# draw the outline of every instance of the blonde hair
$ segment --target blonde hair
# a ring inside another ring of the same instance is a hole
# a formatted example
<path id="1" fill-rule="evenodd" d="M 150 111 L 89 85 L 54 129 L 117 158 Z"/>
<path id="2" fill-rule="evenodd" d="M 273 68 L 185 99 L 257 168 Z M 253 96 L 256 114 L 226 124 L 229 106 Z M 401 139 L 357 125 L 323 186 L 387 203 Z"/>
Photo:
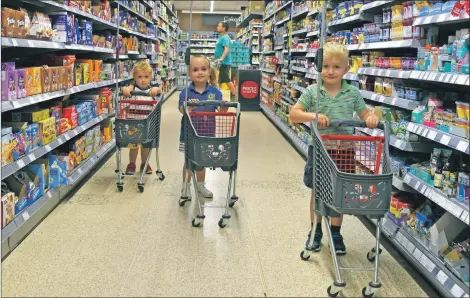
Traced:
<path id="1" fill-rule="evenodd" d="M 141 71 L 144 72 L 149 73 L 153 78 L 153 70 L 149 63 L 142 61 L 141 62 L 137 62 L 134 66 L 133 71 L 133 76 L 135 77 L 137 72 Z"/>
<path id="2" fill-rule="evenodd" d="M 330 56 L 342 59 L 347 63 L 349 62 L 349 52 L 345 46 L 339 43 L 335 42 L 328 42 L 323 45 L 324 52 L 324 56 Z"/>
<path id="3" fill-rule="evenodd" d="M 211 67 L 209 59 L 206 56 L 202 55 L 194 55 L 190 57 L 190 62 L 189 67 L 191 67 L 191 65 L 194 59 L 204 59 L 209 67 L 210 71 L 209 84 L 215 87 L 218 87 L 217 72 L 217 70 L 213 67 Z"/>

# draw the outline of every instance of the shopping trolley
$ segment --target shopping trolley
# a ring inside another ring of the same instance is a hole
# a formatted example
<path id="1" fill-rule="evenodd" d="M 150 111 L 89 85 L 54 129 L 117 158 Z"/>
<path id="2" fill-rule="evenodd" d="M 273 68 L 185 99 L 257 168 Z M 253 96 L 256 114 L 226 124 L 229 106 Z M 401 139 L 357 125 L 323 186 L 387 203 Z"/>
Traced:
<path id="1" fill-rule="evenodd" d="M 185 160 L 186 168 L 191 171 L 195 193 L 197 197 L 198 209 L 198 214 L 192 221 L 192 227 L 200 227 L 205 217 L 204 212 L 204 200 L 199 193 L 197 182 L 196 172 L 208 168 L 214 169 L 219 168 L 225 172 L 229 172 L 229 182 L 225 206 L 221 207 L 225 209 L 224 213 L 218 223 L 220 228 L 224 228 L 231 217 L 229 213 L 229 207 L 233 207 L 238 199 L 236 195 L 236 173 L 238 161 L 239 128 L 240 120 L 240 107 L 239 103 L 235 103 L 220 101 L 204 101 L 200 102 L 185 102 L 183 120 L 184 130 Z M 235 108 L 235 112 L 202 112 L 190 111 L 190 107 L 220 107 Z M 179 201 L 179 206 L 184 206 L 186 202 L 190 200 L 187 193 L 189 183 L 184 176 L 183 187 L 183 194 Z"/>
<path id="2" fill-rule="evenodd" d="M 149 162 L 153 147 L 156 149 L 157 175 L 160 180 L 164 180 L 165 176 L 160 168 L 158 149 L 159 144 L 161 113 L 161 105 L 162 107 L 161 95 L 155 100 L 124 99 L 121 92 L 118 104 L 118 111 L 115 123 L 116 149 L 117 167 L 116 171 L 117 177 L 117 189 L 122 192 L 124 187 L 123 180 L 124 176 L 121 169 L 121 149 L 133 145 L 139 145 L 145 148 L 150 148 L 145 164 L 144 169 L 140 175 L 138 183 L 138 188 L 142 193 L 144 190 L 144 185 L 143 178 Z M 131 93 L 131 97 L 139 96 L 149 97 L 148 93 L 144 91 L 135 91 Z"/>
<path id="3" fill-rule="evenodd" d="M 315 204 L 315 210 L 318 214 L 323 215 L 328 237 L 330 249 L 336 273 L 336 280 L 327 290 L 329 297 L 336 297 L 346 285 L 342 278 L 341 270 L 359 270 L 374 271 L 374 280 L 361 290 L 364 297 L 371 297 L 381 286 L 378 275 L 380 248 L 380 237 L 383 217 L 389 208 L 392 188 L 392 174 L 389 161 L 388 143 L 389 139 L 388 127 L 381 122 L 378 127 L 384 130 L 384 136 L 329 135 L 320 135 L 316 126 L 312 125 L 313 149 L 313 189 Z M 376 244 L 367 255 L 368 260 L 375 263 L 375 268 L 359 268 L 341 267 L 338 262 L 328 217 L 338 217 L 342 214 L 367 216 L 377 219 L 376 238 Z M 346 120 L 333 120 L 330 125 L 339 129 L 349 129 L 366 126 L 364 121 Z M 308 260 L 313 252 L 314 226 L 311 231 L 310 241 L 300 255 L 303 260 Z"/>

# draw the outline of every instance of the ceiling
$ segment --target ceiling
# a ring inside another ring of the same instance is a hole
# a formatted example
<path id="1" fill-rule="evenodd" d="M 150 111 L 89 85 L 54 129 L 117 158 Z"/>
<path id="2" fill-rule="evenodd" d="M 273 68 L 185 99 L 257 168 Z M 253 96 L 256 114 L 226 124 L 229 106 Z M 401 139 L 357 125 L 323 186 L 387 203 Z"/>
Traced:
<path id="1" fill-rule="evenodd" d="M 193 10 L 203 10 L 210 11 L 210 5 L 211 1 L 198 1 L 192 0 L 194 1 L 170 1 L 178 10 L 189 10 L 192 2 L 193 2 L 192 7 Z M 248 1 L 214 1 L 214 11 L 241 11 L 241 6 L 248 6 Z"/>

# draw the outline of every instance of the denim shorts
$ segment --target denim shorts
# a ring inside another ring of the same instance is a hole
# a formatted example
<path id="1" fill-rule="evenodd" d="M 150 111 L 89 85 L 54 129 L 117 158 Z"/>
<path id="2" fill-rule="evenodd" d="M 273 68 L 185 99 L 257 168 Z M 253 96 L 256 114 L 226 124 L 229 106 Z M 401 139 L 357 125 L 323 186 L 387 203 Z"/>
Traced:
<path id="1" fill-rule="evenodd" d="M 337 164 L 338 168 L 342 168 L 341 172 L 348 173 L 355 173 L 355 166 L 349 166 L 354 163 L 355 157 L 355 153 L 353 149 L 347 150 L 326 150 L 332 156 L 337 156 L 332 160 Z M 313 147 L 309 145 L 308 152 L 308 156 L 306 164 L 304 168 L 304 174 L 303 181 L 306 186 L 311 189 L 313 188 Z"/>

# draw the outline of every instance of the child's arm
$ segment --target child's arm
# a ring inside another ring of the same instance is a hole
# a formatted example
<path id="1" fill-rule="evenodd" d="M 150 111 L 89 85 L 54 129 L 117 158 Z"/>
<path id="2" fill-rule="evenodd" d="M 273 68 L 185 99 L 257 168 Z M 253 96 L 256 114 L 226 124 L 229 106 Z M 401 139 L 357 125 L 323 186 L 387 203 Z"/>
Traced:
<path id="1" fill-rule="evenodd" d="M 302 123 L 314 121 L 317 114 L 312 112 L 307 112 L 308 108 L 314 106 L 314 102 L 315 98 L 312 88 L 316 88 L 315 84 L 313 86 L 308 87 L 306 91 L 302 93 L 302 94 L 298 101 L 291 110 L 289 114 L 291 120 L 295 123 Z M 330 121 L 327 116 L 322 114 L 318 114 L 318 126 L 322 128 L 330 126 Z"/>
<path id="2" fill-rule="evenodd" d="M 366 126 L 371 129 L 377 128 L 378 125 L 380 120 L 378 116 L 374 113 L 369 111 L 366 106 L 364 100 L 361 95 L 358 95 L 358 96 L 355 101 L 355 110 L 358 115 L 360 119 L 366 122 Z"/>
<path id="3" fill-rule="evenodd" d="M 134 90 L 134 86 L 132 85 L 127 86 L 122 88 L 122 93 L 124 97 L 131 97 L 131 94 Z"/>
<path id="4" fill-rule="evenodd" d="M 156 87 L 152 87 L 149 91 L 149 95 L 152 97 L 154 97 L 162 93 L 162 90 L 160 88 Z"/>
<path id="5" fill-rule="evenodd" d="M 222 93 L 220 91 L 216 93 L 216 100 L 219 101 L 224 101 Z M 228 111 L 229 107 L 225 106 L 219 106 L 218 110 L 220 111 L 218 112 L 222 112 L 224 113 Z"/>

